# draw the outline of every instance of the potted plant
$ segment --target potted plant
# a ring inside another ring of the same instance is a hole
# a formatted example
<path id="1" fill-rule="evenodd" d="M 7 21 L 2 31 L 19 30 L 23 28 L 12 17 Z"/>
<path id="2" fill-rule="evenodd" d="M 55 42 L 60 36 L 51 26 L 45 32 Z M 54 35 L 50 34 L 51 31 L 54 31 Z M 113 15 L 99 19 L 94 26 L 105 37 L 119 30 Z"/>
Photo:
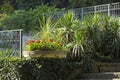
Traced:
<path id="1" fill-rule="evenodd" d="M 54 20 L 50 17 L 47 18 L 47 20 L 44 16 L 43 18 L 40 22 L 40 30 L 37 34 L 33 36 L 31 40 L 27 41 L 26 46 L 25 45 L 26 50 L 24 51 L 23 52 L 23 56 L 26 57 L 42 57 L 40 56 L 47 57 L 56 57 L 54 56 L 61 57 L 65 57 L 66 54 L 64 53 L 67 53 L 65 44 L 66 44 L 65 40 L 63 36 L 64 32 L 64 29 L 59 27 L 58 26 L 59 20 Z"/>
<path id="2" fill-rule="evenodd" d="M 26 51 L 23 51 L 23 56 L 26 57 L 30 57 L 28 56 L 33 57 L 42 57 L 40 56 L 47 57 L 56 57 L 54 56 L 59 57 L 65 57 L 66 54 L 64 53 L 66 53 L 65 48 L 65 47 L 62 43 L 62 42 L 58 40 L 56 41 L 53 39 L 43 39 L 45 40 L 42 39 L 40 40 L 30 40 L 26 42 Z"/>

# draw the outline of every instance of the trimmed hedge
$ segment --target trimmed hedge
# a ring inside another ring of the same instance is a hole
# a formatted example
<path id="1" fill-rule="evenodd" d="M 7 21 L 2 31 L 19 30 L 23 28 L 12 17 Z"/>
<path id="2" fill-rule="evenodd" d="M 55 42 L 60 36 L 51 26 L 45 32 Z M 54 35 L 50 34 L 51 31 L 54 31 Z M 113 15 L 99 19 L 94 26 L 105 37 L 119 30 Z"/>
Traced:
<path id="1" fill-rule="evenodd" d="M 75 63 L 73 63 L 65 59 L 53 58 L 39 58 L 41 59 L 37 59 L 21 60 L 10 60 L 8 59 L 0 60 L 0 80 L 68 80 L 69 77 L 74 69 L 76 69 L 80 67 L 80 65 Z"/>

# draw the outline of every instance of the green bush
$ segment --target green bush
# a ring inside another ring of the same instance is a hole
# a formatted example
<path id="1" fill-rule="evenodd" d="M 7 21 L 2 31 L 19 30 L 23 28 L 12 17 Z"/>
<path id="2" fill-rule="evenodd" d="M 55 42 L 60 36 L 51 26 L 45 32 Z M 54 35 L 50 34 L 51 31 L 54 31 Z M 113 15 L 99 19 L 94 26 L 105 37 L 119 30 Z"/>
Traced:
<path id="1" fill-rule="evenodd" d="M 14 11 L 14 13 L 4 17 L 1 21 L 0 19 L 0 27 L 7 30 L 10 29 L 24 29 L 24 33 L 25 31 L 26 33 L 31 31 L 32 32 L 40 29 L 40 27 L 41 23 L 40 25 L 41 18 L 47 14 L 52 13 L 50 12 L 55 12 L 59 10 L 58 8 L 47 6 L 49 5 L 40 5 L 42 6 L 38 6 L 33 9 L 31 9 L 28 11 L 22 10 L 18 10 Z"/>
<path id="2" fill-rule="evenodd" d="M 22 60 L 12 60 L 6 59 L 4 60 L 0 60 L 0 79 L 3 80 L 14 80 L 18 79 L 23 80 L 67 80 L 70 75 L 74 69 L 79 68 L 78 66 L 80 65 L 73 63 L 72 63 L 65 59 L 53 58 L 41 58 L 39 59 Z"/>
<path id="3" fill-rule="evenodd" d="M 93 52 L 93 55 L 101 57 L 103 56 L 108 57 L 112 57 L 110 58 L 114 57 L 115 58 L 120 57 L 120 32 L 119 30 L 120 26 L 119 22 L 119 18 L 111 18 L 111 16 L 107 16 L 98 14 L 93 15 L 95 16 L 89 17 L 91 16 L 85 18 L 83 24 L 85 24 L 86 27 L 87 25 L 86 34 L 88 36 L 86 36 L 88 40 L 86 40 L 90 43 L 87 45 L 91 46 L 89 47 L 89 51 Z"/>

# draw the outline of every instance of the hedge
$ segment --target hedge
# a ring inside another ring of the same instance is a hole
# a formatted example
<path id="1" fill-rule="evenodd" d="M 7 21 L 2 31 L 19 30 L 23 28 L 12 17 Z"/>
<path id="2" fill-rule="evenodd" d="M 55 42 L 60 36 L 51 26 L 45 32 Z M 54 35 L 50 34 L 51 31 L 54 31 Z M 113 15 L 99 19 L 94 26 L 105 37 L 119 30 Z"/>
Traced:
<path id="1" fill-rule="evenodd" d="M 80 65 L 69 61 L 65 59 L 53 58 L 40 58 L 38 59 L 34 59 L 24 60 L 26 59 L 18 60 L 14 60 L 8 59 L 0 60 L 0 80 L 68 80 L 70 75 L 71 75 L 72 71 L 75 71 L 73 70 L 80 67 Z"/>

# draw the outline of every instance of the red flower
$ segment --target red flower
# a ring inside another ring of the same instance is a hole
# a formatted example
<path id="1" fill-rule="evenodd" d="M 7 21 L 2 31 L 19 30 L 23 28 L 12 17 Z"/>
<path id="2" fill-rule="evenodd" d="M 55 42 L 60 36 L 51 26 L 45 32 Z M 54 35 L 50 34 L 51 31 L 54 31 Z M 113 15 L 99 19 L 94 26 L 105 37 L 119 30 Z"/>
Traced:
<path id="1" fill-rule="evenodd" d="M 29 40 L 25 43 L 28 45 L 35 42 L 33 41 L 35 40 Z"/>
<path id="2" fill-rule="evenodd" d="M 50 41 L 51 43 L 55 41 L 53 39 L 49 39 L 49 43 Z"/>
<path id="3" fill-rule="evenodd" d="M 40 43 L 42 41 L 40 40 L 35 40 L 35 43 Z"/>

